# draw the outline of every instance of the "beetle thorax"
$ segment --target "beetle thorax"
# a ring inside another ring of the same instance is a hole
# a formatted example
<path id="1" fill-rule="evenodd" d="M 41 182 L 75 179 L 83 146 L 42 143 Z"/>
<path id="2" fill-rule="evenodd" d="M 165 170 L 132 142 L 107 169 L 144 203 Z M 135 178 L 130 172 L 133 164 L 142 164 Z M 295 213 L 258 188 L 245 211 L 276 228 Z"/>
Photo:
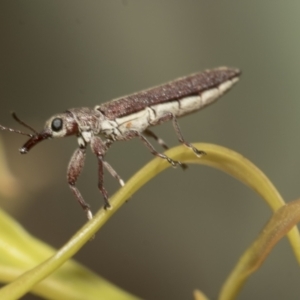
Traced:
<path id="1" fill-rule="evenodd" d="M 78 142 L 80 146 L 84 146 L 90 142 L 93 136 L 99 134 L 100 130 L 101 122 L 104 117 L 100 112 L 94 109 L 90 108 L 84 108 L 74 108 L 67 111 L 71 113 L 77 125 L 78 129 Z"/>
<path id="2" fill-rule="evenodd" d="M 84 107 L 82 108 L 75 108 L 68 110 L 72 115 L 76 123 L 77 123 L 78 129 L 80 132 L 87 131 L 91 131 L 98 135 L 99 131 L 99 124 L 103 116 L 100 112 L 95 110 L 91 108 Z"/>

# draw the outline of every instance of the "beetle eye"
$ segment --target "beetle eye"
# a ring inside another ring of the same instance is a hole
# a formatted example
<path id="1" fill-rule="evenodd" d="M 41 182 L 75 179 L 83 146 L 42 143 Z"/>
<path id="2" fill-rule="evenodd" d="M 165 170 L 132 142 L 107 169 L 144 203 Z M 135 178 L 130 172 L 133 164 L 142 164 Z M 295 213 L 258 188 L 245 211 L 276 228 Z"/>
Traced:
<path id="1" fill-rule="evenodd" d="M 57 118 L 53 119 L 53 120 L 51 124 L 51 127 L 53 131 L 57 132 L 61 130 L 63 126 L 63 122 L 61 118 Z"/>

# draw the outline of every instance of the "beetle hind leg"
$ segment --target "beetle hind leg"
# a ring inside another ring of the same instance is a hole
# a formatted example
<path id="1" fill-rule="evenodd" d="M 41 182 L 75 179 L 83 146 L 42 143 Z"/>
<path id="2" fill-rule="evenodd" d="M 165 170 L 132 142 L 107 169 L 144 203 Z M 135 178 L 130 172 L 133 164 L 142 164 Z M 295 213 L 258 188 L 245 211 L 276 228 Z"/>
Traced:
<path id="1" fill-rule="evenodd" d="M 169 146 L 165 143 L 163 139 L 159 138 L 155 133 L 148 129 L 146 129 L 143 133 L 147 136 L 151 137 L 161 146 L 166 150 L 170 149 L 169 148 Z M 188 165 L 183 163 L 180 164 L 180 165 L 182 168 L 184 170 L 188 168 Z"/>
<path id="2" fill-rule="evenodd" d="M 150 151 L 152 154 L 168 161 L 173 167 L 177 167 L 178 165 L 182 165 L 180 161 L 177 161 L 172 159 L 166 155 L 161 153 L 157 151 L 154 147 L 143 134 L 136 130 L 132 130 L 126 133 L 126 141 L 135 137 L 139 137 L 140 139 Z"/>
<path id="3" fill-rule="evenodd" d="M 170 120 L 172 120 L 173 126 L 175 130 L 175 132 L 180 143 L 191 149 L 195 154 L 198 157 L 200 157 L 207 154 L 204 151 L 200 150 L 195 147 L 190 143 L 187 142 L 184 138 L 178 123 L 177 118 L 174 114 L 170 112 L 167 112 L 153 124 L 150 125 L 154 125 Z"/>

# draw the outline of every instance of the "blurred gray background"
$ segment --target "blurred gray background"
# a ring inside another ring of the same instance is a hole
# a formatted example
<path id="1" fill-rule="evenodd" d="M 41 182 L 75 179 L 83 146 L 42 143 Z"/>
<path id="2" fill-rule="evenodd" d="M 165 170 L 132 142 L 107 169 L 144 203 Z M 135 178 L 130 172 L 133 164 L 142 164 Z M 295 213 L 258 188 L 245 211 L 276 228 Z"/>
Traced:
<path id="1" fill-rule="evenodd" d="M 20 128 L 9 115 L 12 110 L 39 131 L 50 116 L 72 107 L 96 105 L 203 69 L 224 65 L 242 68 L 242 80 L 222 100 L 200 112 L 181 119 L 180 124 L 187 141 L 214 143 L 230 148 L 244 155 L 265 172 L 288 202 L 300 196 L 299 114 L 300 110 L 299 58 L 300 48 L 300 1 L 135 1 L 131 0 L 121 1 L 12 1 L 2 0 L 0 4 L 0 123 L 9 127 Z M 256 237 L 271 215 L 270 210 L 263 200 L 251 190 L 227 175 L 211 168 L 193 165 L 186 171 L 169 169 L 144 186 L 104 227 L 93 242 L 87 244 L 74 258 L 121 287 L 145 299 L 192 299 L 192 289 L 199 288 L 212 299 L 216 299 L 221 286 L 240 256 Z M 56 247 L 63 245 L 86 221 L 84 214 L 71 193 L 66 182 L 66 170 L 70 156 L 77 146 L 75 137 L 42 142 L 26 156 L 19 155 L 18 149 L 27 138 L 1 131 L 0 136 L 5 148 L 10 168 L 21 184 L 21 193 L 15 198 L 1 197 L 1 206 L 17 219 L 32 234 Z M 283 239 L 276 247 L 262 267 L 246 284 L 238 299 L 300 299 L 299 277 L 300 271 L 287 240 Z M 153 157 L 139 140 L 115 143 L 106 157 L 125 181 Z M 97 166 L 95 157 L 88 151 L 86 165 L 78 185 L 86 201 L 90 203 L 94 212 L 104 203 L 97 189 Z M 153 130 L 171 146 L 179 145 L 170 122 Z M 105 185 L 111 195 L 118 189 L 118 182 L 106 174 Z M 27 296 L 23 299 L 38 299 L 33 296 Z"/>

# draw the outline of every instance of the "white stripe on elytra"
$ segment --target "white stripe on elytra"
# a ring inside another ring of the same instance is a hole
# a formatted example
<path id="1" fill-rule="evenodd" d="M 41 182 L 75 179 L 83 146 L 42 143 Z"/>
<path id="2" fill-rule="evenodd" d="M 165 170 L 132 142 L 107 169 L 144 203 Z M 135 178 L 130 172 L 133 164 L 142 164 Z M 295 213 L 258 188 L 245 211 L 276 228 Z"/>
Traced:
<path id="1" fill-rule="evenodd" d="M 178 117 L 199 110 L 212 102 L 218 98 L 228 90 L 234 83 L 238 81 L 238 78 L 234 78 L 221 84 L 217 87 L 207 90 L 198 95 L 186 97 L 181 99 L 163 103 L 160 103 L 144 109 L 140 111 L 120 118 L 116 118 L 114 121 L 108 120 L 103 122 L 101 128 L 101 132 L 108 135 L 114 133 L 117 139 L 123 139 L 123 135 L 132 130 L 142 132 L 152 124 L 154 124 L 167 113 L 171 113 Z"/>

